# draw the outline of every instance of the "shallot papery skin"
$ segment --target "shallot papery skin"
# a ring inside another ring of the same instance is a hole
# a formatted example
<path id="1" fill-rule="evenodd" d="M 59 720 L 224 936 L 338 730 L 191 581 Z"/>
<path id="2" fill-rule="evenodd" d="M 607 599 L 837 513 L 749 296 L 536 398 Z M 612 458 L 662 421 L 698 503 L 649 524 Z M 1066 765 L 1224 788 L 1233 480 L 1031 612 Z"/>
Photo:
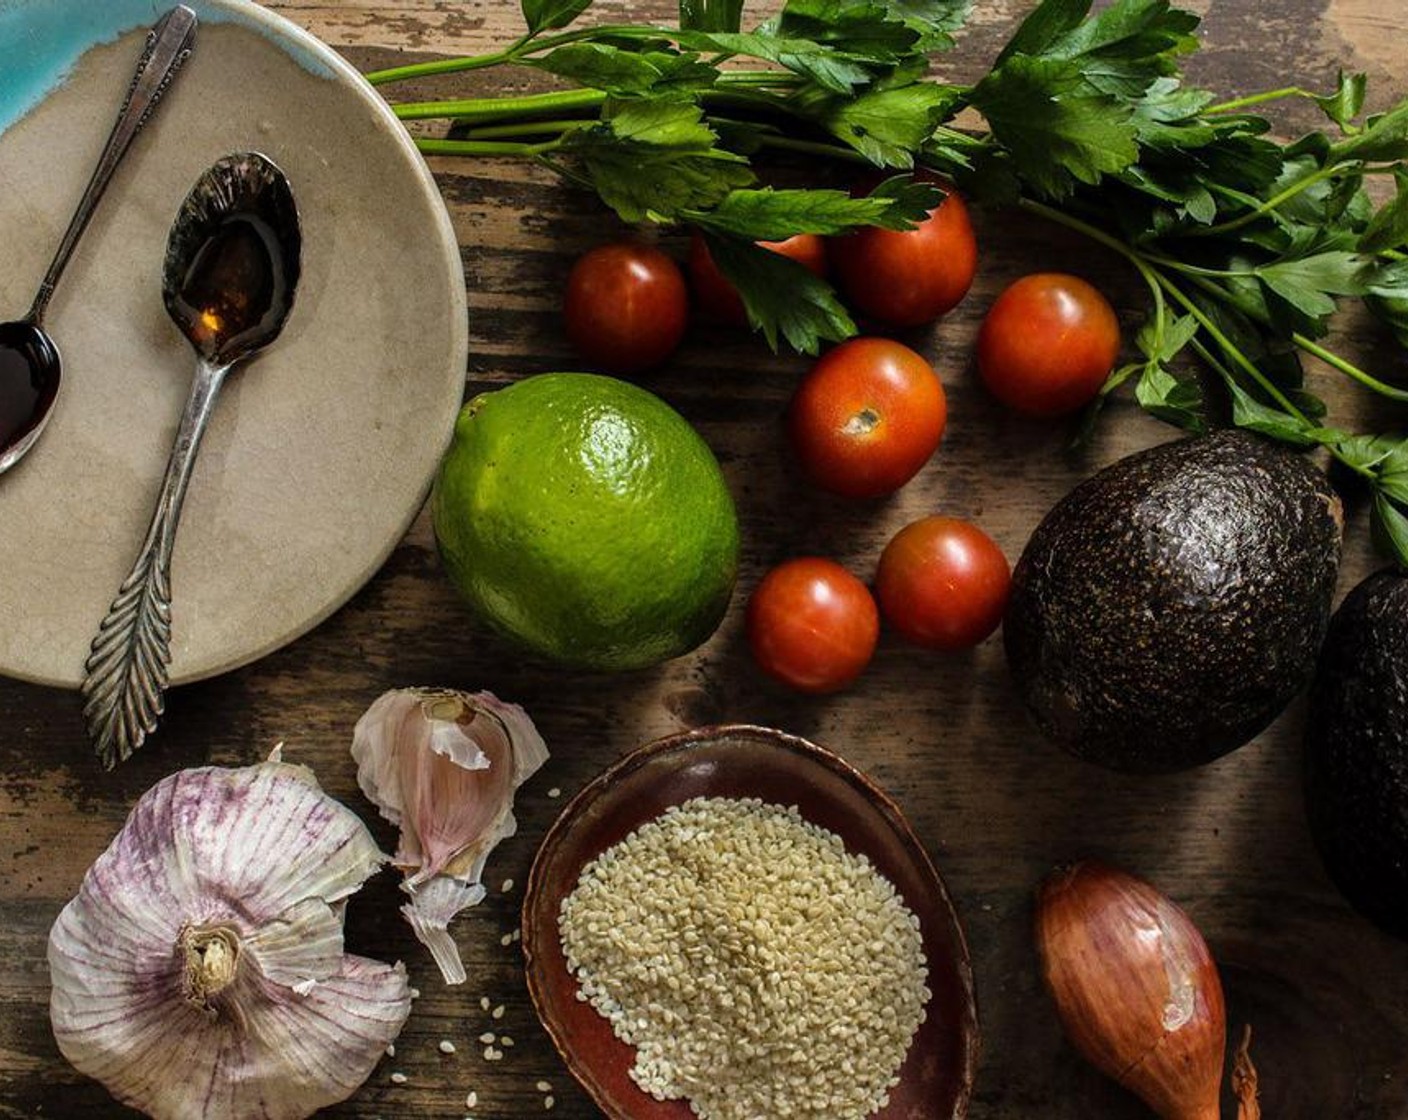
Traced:
<path id="1" fill-rule="evenodd" d="M 140 799 L 122 829 L 85 875 L 79 893 L 62 911 L 50 932 L 51 1020 L 60 1050 L 78 1070 L 102 1082 L 117 1099 L 162 1120 L 298 1120 L 348 1097 L 365 1081 L 410 1014 L 412 994 L 403 968 L 343 953 L 344 902 L 387 860 L 357 816 L 321 791 L 307 768 L 273 761 L 238 769 L 210 767 L 182 771 L 159 782 Z"/>
<path id="2" fill-rule="evenodd" d="M 547 761 L 549 751 L 523 708 L 500 700 L 491 693 L 409 688 L 393 690 L 380 696 L 355 725 L 351 752 L 358 765 L 358 782 L 364 793 L 401 832 L 394 862 L 406 874 L 402 887 L 412 898 L 401 910 L 419 939 L 428 947 L 448 984 L 461 984 L 468 978 L 447 925 L 460 911 L 481 901 L 485 893 L 481 880 L 487 857 L 497 844 L 517 831 L 512 802 L 518 788 Z"/>
<path id="3" fill-rule="evenodd" d="M 1070 1041 L 1089 1062 L 1142 1098 L 1162 1120 L 1218 1120 L 1226 1037 L 1224 996 L 1215 962 L 1198 928 L 1173 901 L 1142 879 L 1092 860 L 1054 871 L 1037 891 L 1036 932 L 1044 977 Z"/>

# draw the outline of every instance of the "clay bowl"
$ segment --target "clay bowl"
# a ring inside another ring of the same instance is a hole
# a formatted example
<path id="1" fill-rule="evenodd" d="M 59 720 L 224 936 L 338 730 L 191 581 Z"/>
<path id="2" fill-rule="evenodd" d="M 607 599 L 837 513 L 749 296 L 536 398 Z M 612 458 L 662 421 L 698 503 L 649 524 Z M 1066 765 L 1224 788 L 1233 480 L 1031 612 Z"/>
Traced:
<path id="1" fill-rule="evenodd" d="M 576 985 L 561 950 L 558 922 L 560 905 L 590 860 L 672 805 L 700 796 L 753 797 L 799 808 L 804 818 L 841 836 L 850 851 L 864 853 L 894 885 L 921 923 L 933 997 L 901 1070 L 901 1081 L 874 1120 L 946 1120 L 966 1116 L 978 1050 L 978 1029 L 970 961 L 960 924 L 941 879 L 898 807 L 884 792 L 840 757 L 805 740 L 760 727 L 733 725 L 702 729 L 656 741 L 623 758 L 590 783 L 565 808 L 540 846 L 529 878 L 523 910 L 523 945 L 529 991 L 539 1017 L 572 1074 L 611 1120 L 689 1120 L 693 1115 L 686 1101 L 657 1102 L 638 1089 L 628 1076 L 635 1054 L 588 1004 L 575 999 Z"/>

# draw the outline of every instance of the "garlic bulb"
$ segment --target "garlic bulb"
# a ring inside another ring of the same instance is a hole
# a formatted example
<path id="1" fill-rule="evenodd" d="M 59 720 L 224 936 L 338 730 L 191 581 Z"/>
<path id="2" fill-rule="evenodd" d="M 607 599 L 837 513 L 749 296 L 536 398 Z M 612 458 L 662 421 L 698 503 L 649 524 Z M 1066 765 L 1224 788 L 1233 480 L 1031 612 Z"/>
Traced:
<path id="1" fill-rule="evenodd" d="M 309 770 L 280 761 L 277 749 L 269 762 L 238 769 L 208 767 L 177 772 L 148 790 L 56 921 L 49 939 L 52 1026 L 62 1053 L 78 1070 L 101 1081 L 120 1100 L 160 1120 L 215 1118 L 298 1120 L 351 1095 L 369 1075 L 386 1046 L 398 1035 L 412 1007 L 404 968 L 343 954 L 344 903 L 386 860 L 357 816 L 321 791 Z"/>
<path id="2" fill-rule="evenodd" d="M 530 719 L 519 706 L 502 702 L 487 691 L 473 694 L 450 690 L 400 689 L 383 694 L 356 723 L 351 751 L 358 764 L 358 783 L 387 819 L 401 828 L 395 863 L 407 874 L 402 887 L 412 898 L 402 911 L 418 937 L 429 948 L 447 983 L 462 984 L 467 976 L 447 925 L 456 914 L 485 897 L 481 877 L 491 849 L 517 830 L 512 810 L 516 789 L 545 763 L 549 753 Z"/>

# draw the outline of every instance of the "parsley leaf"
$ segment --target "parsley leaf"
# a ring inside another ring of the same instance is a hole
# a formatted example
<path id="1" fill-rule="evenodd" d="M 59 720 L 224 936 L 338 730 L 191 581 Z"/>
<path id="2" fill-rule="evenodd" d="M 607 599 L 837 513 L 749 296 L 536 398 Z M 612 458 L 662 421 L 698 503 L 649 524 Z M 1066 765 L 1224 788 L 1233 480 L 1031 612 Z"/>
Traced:
<path id="1" fill-rule="evenodd" d="M 571 23 L 590 6 L 592 0 L 521 0 L 522 12 L 530 32 L 534 33 L 561 28 Z"/>
<path id="2" fill-rule="evenodd" d="M 1103 94 L 1090 92 L 1077 62 L 1016 55 L 988 75 L 972 90 L 971 101 L 987 120 L 995 136 L 1008 151 L 1019 175 L 1042 195 L 1059 199 L 1071 194 L 1077 183 L 1098 184 L 1102 174 L 1120 172 L 1139 157 L 1131 108 Z"/>
<path id="3" fill-rule="evenodd" d="M 914 165 L 914 154 L 931 137 L 938 123 L 958 100 L 955 88 L 924 82 L 887 89 L 870 89 L 850 98 L 834 98 L 820 111 L 820 121 L 827 130 L 878 166 L 908 169 Z"/>
<path id="4" fill-rule="evenodd" d="M 656 51 L 633 51 L 602 43 L 584 42 L 562 45 L 541 58 L 528 60 L 531 65 L 590 88 L 600 89 L 619 96 L 691 97 L 696 91 L 713 85 L 719 75 L 717 69 L 701 61 L 697 54 Z"/>
<path id="5" fill-rule="evenodd" d="M 1353 123 L 1362 111 L 1367 91 L 1367 76 L 1363 73 L 1348 75 L 1341 69 L 1338 74 L 1336 92 L 1327 96 L 1316 96 L 1311 98 L 1331 120 L 1343 131 L 1349 131 L 1355 127 Z"/>
<path id="6" fill-rule="evenodd" d="M 1408 243 L 1408 174 L 1402 168 L 1394 171 L 1396 190 L 1395 197 L 1387 202 L 1374 216 L 1361 236 L 1358 247 L 1361 252 L 1374 253 L 1385 250 L 1398 249 Z"/>
<path id="7" fill-rule="evenodd" d="M 1408 514 L 1380 488 L 1375 490 L 1373 508 L 1373 527 L 1381 543 L 1401 567 L 1408 568 Z"/>
<path id="8" fill-rule="evenodd" d="M 749 185 L 755 178 L 745 158 L 715 145 L 716 135 L 702 119 L 702 109 L 692 102 L 668 100 L 607 100 L 601 124 L 569 133 L 561 150 L 580 159 L 600 197 L 627 222 L 674 221 L 683 210 L 711 208 L 735 188 Z"/>
<path id="9" fill-rule="evenodd" d="M 710 211 L 684 212 L 683 218 L 708 230 L 750 240 L 781 240 L 799 233 L 835 235 L 858 226 L 873 225 L 891 229 L 910 229 L 942 201 L 942 192 L 930 185 L 903 179 L 887 181 L 868 196 L 858 198 L 839 190 L 776 190 L 771 188 L 734 190 Z"/>
<path id="10" fill-rule="evenodd" d="M 752 327 L 762 332 L 770 347 L 776 352 L 780 335 L 794 350 L 814 356 L 823 340 L 840 341 L 855 334 L 857 328 L 829 285 L 798 263 L 747 241 L 705 232 L 705 239 L 715 264 L 740 293 Z"/>

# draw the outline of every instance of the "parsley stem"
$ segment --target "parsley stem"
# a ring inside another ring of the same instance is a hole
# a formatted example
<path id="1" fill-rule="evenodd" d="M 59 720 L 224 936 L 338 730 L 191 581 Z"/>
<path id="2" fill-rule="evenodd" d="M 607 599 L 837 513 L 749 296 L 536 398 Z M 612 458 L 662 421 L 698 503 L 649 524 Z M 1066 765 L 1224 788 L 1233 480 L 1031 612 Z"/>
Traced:
<path id="1" fill-rule="evenodd" d="M 512 61 L 534 37 L 530 32 L 501 50 L 480 55 L 441 59 L 371 72 L 364 75 L 369 84 L 378 85 L 446 73 L 466 71 L 490 67 Z"/>
<path id="2" fill-rule="evenodd" d="M 1246 96 L 1212 105 L 1202 111 L 1207 114 L 1233 112 L 1243 108 L 1291 97 L 1302 97 L 1312 99 L 1317 95 L 1298 86 L 1291 86 Z"/>
<path id="3" fill-rule="evenodd" d="M 1297 332 L 1292 334 L 1292 341 L 1300 348 L 1373 391 L 1394 401 L 1408 401 L 1408 391 L 1386 384 L 1340 356 L 1320 345 L 1313 340 Z"/>
<path id="4" fill-rule="evenodd" d="M 367 73 L 365 77 L 373 86 L 424 77 L 475 70 L 516 61 L 526 53 L 537 53 L 567 44 L 597 37 L 658 39 L 671 38 L 674 33 L 670 29 L 635 25 L 604 25 L 581 29 L 543 38 L 534 33 L 526 34 L 504 49 L 486 54 L 439 59 Z"/>
<path id="5" fill-rule="evenodd" d="M 418 137 L 414 140 L 417 147 L 423 154 L 461 156 L 472 155 L 495 156 L 537 157 L 557 149 L 561 143 L 561 139 L 535 144 L 488 140 L 458 140 Z"/>
<path id="6" fill-rule="evenodd" d="M 468 128 L 458 132 L 454 139 L 480 140 L 541 135 L 558 135 L 595 124 L 595 119 L 555 119 L 557 120 L 526 121 Z"/>
<path id="7" fill-rule="evenodd" d="M 1268 378 L 1198 305 L 1166 277 L 1157 273 L 1158 280 L 1169 296 L 1189 313 L 1218 345 L 1233 363 L 1243 370 L 1282 409 L 1308 426 L 1313 426 L 1304 414 L 1273 381 Z"/>
<path id="8" fill-rule="evenodd" d="M 1195 237 L 1217 236 L 1238 230 L 1277 210 L 1281 206 L 1314 185 L 1338 174 L 1347 166 L 1343 163 L 1334 163 L 1302 178 L 1247 213 L 1235 218 L 1212 226 L 1198 227 L 1184 231 L 1186 236 Z"/>
<path id="9" fill-rule="evenodd" d="M 765 147 L 814 155 L 832 159 L 868 164 L 871 162 L 855 150 L 828 143 L 797 139 L 792 137 L 764 133 L 757 137 L 758 142 Z"/>
<path id="10" fill-rule="evenodd" d="M 586 89 L 574 89 L 513 97 L 493 97 L 399 104 L 392 108 L 401 120 L 448 119 L 484 123 L 599 109 L 607 96 L 601 91 Z"/>

